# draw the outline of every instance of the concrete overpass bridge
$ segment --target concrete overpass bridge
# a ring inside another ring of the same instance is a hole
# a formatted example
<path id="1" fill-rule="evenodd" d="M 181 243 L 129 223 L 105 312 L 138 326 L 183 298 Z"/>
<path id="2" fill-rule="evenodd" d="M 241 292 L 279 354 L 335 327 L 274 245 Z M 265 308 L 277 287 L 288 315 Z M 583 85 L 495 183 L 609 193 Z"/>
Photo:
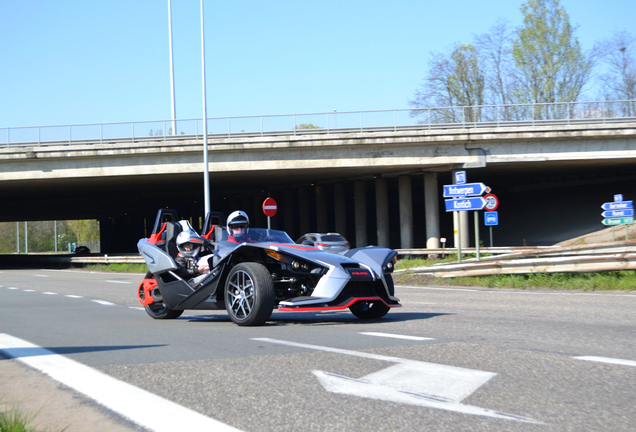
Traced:
<path id="1" fill-rule="evenodd" d="M 495 245 L 549 244 L 603 228 L 600 205 L 622 192 L 626 199 L 636 198 L 636 118 L 588 118 L 553 121 L 494 122 L 360 127 L 316 127 L 317 121 L 282 131 L 275 130 L 214 132 L 208 137 L 211 207 L 227 214 L 238 207 L 249 212 L 255 226 L 267 224 L 259 207 L 268 195 L 279 202 L 279 214 L 271 220 L 273 227 L 287 230 L 293 238 L 309 231 L 339 231 L 355 245 L 378 244 L 396 248 L 435 247 L 442 236 L 453 246 L 453 223 L 451 214 L 444 212 L 442 185 L 452 183 L 452 171 L 466 169 L 469 181 L 487 183 L 500 198 L 500 225 L 493 229 Z M 100 220 L 102 253 L 135 251 L 136 240 L 149 234 L 158 207 L 172 207 L 198 225 L 203 212 L 202 138 L 198 132 L 174 135 L 134 134 L 135 123 L 130 137 L 85 137 L 69 128 L 69 138 L 41 140 L 42 131 L 38 130 L 38 139 L 15 140 L 16 131 L 11 130 L 3 144 L 0 128 L 0 221 L 91 219 Z M 481 220 L 482 239 L 488 245 L 488 236 Z M 473 230 L 472 220 L 462 232 Z"/>

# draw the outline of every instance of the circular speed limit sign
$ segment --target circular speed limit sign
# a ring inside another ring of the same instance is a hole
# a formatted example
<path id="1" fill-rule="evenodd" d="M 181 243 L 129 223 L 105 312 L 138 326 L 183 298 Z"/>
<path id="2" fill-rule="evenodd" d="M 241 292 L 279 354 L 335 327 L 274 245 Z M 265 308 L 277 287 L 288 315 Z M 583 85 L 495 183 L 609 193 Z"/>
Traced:
<path id="1" fill-rule="evenodd" d="M 491 211 L 493 211 L 497 209 L 499 204 L 499 201 L 496 195 L 490 193 L 483 196 L 483 197 L 486 201 L 486 203 L 484 207 L 484 210 Z"/>

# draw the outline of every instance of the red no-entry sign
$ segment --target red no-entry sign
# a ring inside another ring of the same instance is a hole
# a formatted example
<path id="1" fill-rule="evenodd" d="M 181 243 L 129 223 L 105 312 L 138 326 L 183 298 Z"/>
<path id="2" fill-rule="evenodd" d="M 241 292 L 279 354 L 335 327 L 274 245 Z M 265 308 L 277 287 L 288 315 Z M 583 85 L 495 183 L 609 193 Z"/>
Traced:
<path id="1" fill-rule="evenodd" d="M 276 214 L 277 210 L 277 205 L 276 201 L 272 198 L 266 198 L 263 203 L 263 211 L 265 215 L 269 217 L 273 217 Z"/>

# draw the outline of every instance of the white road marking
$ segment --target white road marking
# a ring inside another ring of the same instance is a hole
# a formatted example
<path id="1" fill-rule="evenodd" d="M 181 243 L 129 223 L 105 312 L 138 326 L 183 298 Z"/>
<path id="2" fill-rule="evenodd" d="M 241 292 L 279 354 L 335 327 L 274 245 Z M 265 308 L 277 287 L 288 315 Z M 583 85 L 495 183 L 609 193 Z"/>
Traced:
<path id="1" fill-rule="evenodd" d="M 410 340 L 420 341 L 429 340 L 435 340 L 432 338 L 422 337 L 416 336 L 404 335 L 384 333 L 376 332 L 360 332 L 359 334 L 371 336 L 373 336 L 391 338 Z"/>
<path id="2" fill-rule="evenodd" d="M 20 288 L 14 287 L 7 287 L 7 289 L 12 290 L 17 290 Z"/>
<path id="3" fill-rule="evenodd" d="M 107 301 L 101 300 L 91 300 L 91 301 L 102 305 L 109 306 L 115 306 L 115 304 Z"/>
<path id="4" fill-rule="evenodd" d="M 80 298 L 84 298 L 83 296 L 75 295 L 66 295 L 65 297 L 78 299 Z"/>
<path id="5" fill-rule="evenodd" d="M 53 292 L 42 292 L 42 294 L 49 295 L 57 295 L 57 293 Z"/>
<path id="6" fill-rule="evenodd" d="M 461 288 L 440 288 L 424 286 L 407 286 L 400 285 L 395 287 L 410 289 L 429 290 L 453 291 L 461 291 L 466 292 L 464 291 L 473 292 L 478 292 L 482 290 L 467 289 Z"/>
<path id="7" fill-rule="evenodd" d="M 461 400 L 468 396 L 497 374 L 494 373 L 404 359 L 400 358 L 328 347 L 305 344 L 267 338 L 255 338 L 251 340 L 366 358 L 394 363 L 395 365 L 358 379 L 351 378 L 317 370 L 312 371 L 326 390 L 335 393 L 445 410 L 502 419 L 536 423 L 542 423 L 532 419 L 463 404 Z"/>
<path id="8" fill-rule="evenodd" d="M 130 284 L 133 282 L 127 281 L 123 281 L 109 280 L 104 281 L 107 282 L 111 283 L 126 284 Z"/>
<path id="9" fill-rule="evenodd" d="M 170 401 L 121 381 L 73 360 L 15 337 L 5 334 L 0 334 L 0 351 L 45 374 L 57 381 L 93 399 L 98 403 L 123 416 L 142 427 L 157 432 L 173 432 L 177 430 L 198 431 L 241 432 L 239 430 Z"/>
<path id="10" fill-rule="evenodd" d="M 49 277 L 49 275 L 45 275 L 37 274 L 33 276 L 40 277 Z"/>
<path id="11" fill-rule="evenodd" d="M 636 361 L 611 358 L 602 357 L 594 356 L 581 356 L 577 357 L 574 357 L 575 359 L 588 361 L 605 363 L 636 367 Z"/>

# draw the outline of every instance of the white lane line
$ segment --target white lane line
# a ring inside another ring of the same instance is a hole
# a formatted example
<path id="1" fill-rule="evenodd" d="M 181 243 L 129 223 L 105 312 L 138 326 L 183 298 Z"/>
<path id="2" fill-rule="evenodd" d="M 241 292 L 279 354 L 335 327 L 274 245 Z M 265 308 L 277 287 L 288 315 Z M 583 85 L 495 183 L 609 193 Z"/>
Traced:
<path id="1" fill-rule="evenodd" d="M 133 282 L 127 281 L 123 281 L 109 280 L 104 281 L 107 282 L 111 283 L 126 284 L 130 284 Z"/>
<path id="2" fill-rule="evenodd" d="M 65 297 L 78 299 L 80 298 L 84 298 L 83 296 L 75 295 L 65 295 Z"/>
<path id="3" fill-rule="evenodd" d="M 575 359 L 587 361 L 597 362 L 620 365 L 636 367 L 636 361 L 630 360 L 619 359 L 602 357 L 594 356 L 581 356 L 577 357 L 574 357 Z"/>
<path id="4" fill-rule="evenodd" d="M 43 278 L 49 277 L 49 275 L 45 275 L 37 274 L 33 276 L 40 277 L 45 277 Z"/>
<path id="5" fill-rule="evenodd" d="M 410 340 L 419 341 L 430 340 L 434 340 L 434 338 L 421 337 L 415 336 L 406 335 L 394 334 L 375 332 L 361 332 L 358 334 L 373 336 L 391 338 Z"/>
<path id="6" fill-rule="evenodd" d="M 173 432 L 177 430 L 198 431 L 241 432 L 239 430 L 146 391 L 138 388 L 56 353 L 7 334 L 0 334 L 0 351 L 21 362 L 44 373 L 59 382 L 93 399 L 98 403 L 123 416 L 142 427 L 157 432 Z"/>
<path id="7" fill-rule="evenodd" d="M 402 289 L 407 289 L 428 290 L 453 291 L 459 291 L 466 292 L 464 291 L 473 292 L 478 292 L 483 290 L 466 289 L 462 288 L 440 288 L 424 286 L 409 286 L 399 285 L 395 287 L 398 287 Z"/>
<path id="8" fill-rule="evenodd" d="M 99 300 L 91 300 L 91 301 L 102 305 L 109 306 L 115 306 L 115 304 L 107 301 Z"/>
<path id="9" fill-rule="evenodd" d="M 12 290 L 17 290 L 20 288 L 14 287 L 7 287 L 7 289 Z"/>
<path id="10" fill-rule="evenodd" d="M 42 294 L 49 295 L 57 295 L 57 293 L 53 292 L 42 292 Z"/>

